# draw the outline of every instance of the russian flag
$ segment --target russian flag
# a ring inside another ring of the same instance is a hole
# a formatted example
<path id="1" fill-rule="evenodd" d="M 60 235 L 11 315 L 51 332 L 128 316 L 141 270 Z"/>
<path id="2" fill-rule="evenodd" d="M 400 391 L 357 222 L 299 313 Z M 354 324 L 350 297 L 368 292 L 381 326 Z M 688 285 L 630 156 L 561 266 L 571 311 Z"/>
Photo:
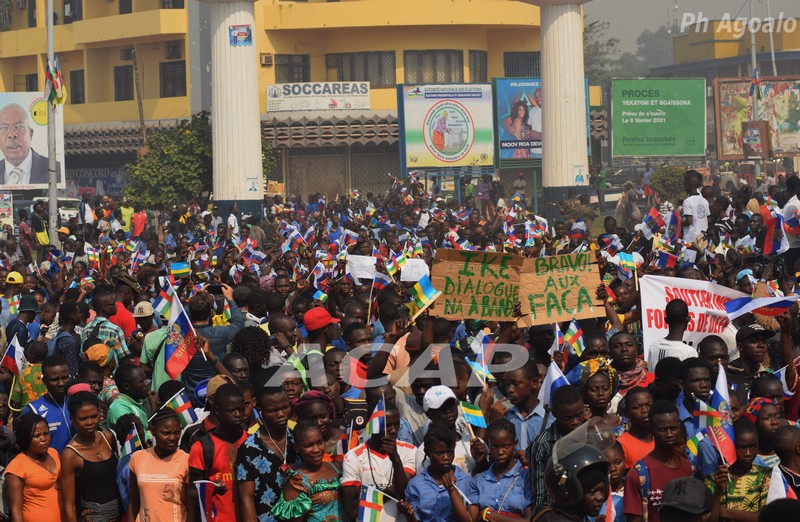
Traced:
<path id="1" fill-rule="evenodd" d="M 751 312 L 773 317 L 779 315 L 791 307 L 800 298 L 797 294 L 792 296 L 764 297 L 758 298 L 754 298 L 747 296 L 731 300 L 724 304 L 730 322 L 743 315 Z"/>
<path id="2" fill-rule="evenodd" d="M 7 349 L 0 363 L 4 367 L 8 369 L 13 374 L 18 376 L 23 369 L 27 366 L 27 361 L 24 354 L 24 350 L 15 335 L 9 344 Z"/>
<path id="3" fill-rule="evenodd" d="M 642 225 L 642 233 L 647 239 L 651 239 L 654 233 L 658 233 L 661 228 L 665 226 L 665 222 L 660 212 L 653 206 L 644 218 Z"/>
<path id="4" fill-rule="evenodd" d="M 680 214 L 677 210 L 671 213 L 667 222 L 666 223 L 666 233 L 672 243 L 673 243 L 682 237 L 682 222 Z"/>
<path id="5" fill-rule="evenodd" d="M 555 329 L 555 337 L 553 343 L 548 351 L 548 352 L 552 358 L 556 352 L 561 351 L 563 346 L 565 342 L 564 336 L 559 327 L 557 323 L 554 325 Z"/>
<path id="6" fill-rule="evenodd" d="M 707 433 L 709 438 L 722 457 L 725 463 L 731 464 L 736 461 L 736 449 L 734 443 L 734 431 L 732 425 L 732 416 L 729 405 L 730 401 L 729 394 L 729 388 L 724 366 L 718 364 L 719 372 L 711 398 L 711 407 L 718 411 L 720 415 L 718 425 L 712 425 L 707 427 Z"/>
<path id="7" fill-rule="evenodd" d="M 785 399 L 788 399 L 794 396 L 795 393 L 790 389 L 786 380 L 786 372 L 787 366 L 785 366 L 775 372 L 774 374 L 780 381 L 782 385 L 783 389 L 783 394 Z"/>
<path id="8" fill-rule="evenodd" d="M 545 412 L 544 408 L 551 405 L 552 395 L 557 389 L 570 384 L 558 366 L 555 362 L 551 362 L 544 380 L 538 394 L 538 398 L 539 402 L 534 411 L 544 416 Z"/>
<path id="9" fill-rule="evenodd" d="M 483 366 L 488 366 L 489 361 L 491 361 L 494 348 L 494 342 L 491 337 L 482 330 L 478 332 L 470 346 L 472 351 L 477 355 L 479 363 Z"/>
<path id="10" fill-rule="evenodd" d="M 179 299 L 174 298 L 170 310 L 170 315 L 168 323 L 167 339 L 164 347 L 166 372 L 172 379 L 176 379 L 184 370 L 197 351 L 197 347 L 195 341 L 196 333 Z"/>
<path id="11" fill-rule="evenodd" d="M 781 470 L 781 466 L 777 465 L 773 467 L 767 498 L 767 503 L 781 499 L 788 499 L 797 500 L 797 496 L 794 491 L 789 485 Z"/>

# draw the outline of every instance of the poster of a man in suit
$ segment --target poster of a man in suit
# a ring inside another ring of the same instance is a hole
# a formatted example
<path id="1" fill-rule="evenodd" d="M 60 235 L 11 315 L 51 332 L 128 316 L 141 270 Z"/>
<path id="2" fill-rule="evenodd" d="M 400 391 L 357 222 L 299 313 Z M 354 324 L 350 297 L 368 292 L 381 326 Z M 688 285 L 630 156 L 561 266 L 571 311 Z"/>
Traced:
<path id="1" fill-rule="evenodd" d="M 47 140 L 47 102 L 40 93 L 0 93 L 0 187 L 5 190 L 47 189 L 49 180 L 49 166 Z M 63 165 L 64 154 L 63 117 L 60 107 L 56 115 L 56 170 L 59 189 L 65 187 Z"/>

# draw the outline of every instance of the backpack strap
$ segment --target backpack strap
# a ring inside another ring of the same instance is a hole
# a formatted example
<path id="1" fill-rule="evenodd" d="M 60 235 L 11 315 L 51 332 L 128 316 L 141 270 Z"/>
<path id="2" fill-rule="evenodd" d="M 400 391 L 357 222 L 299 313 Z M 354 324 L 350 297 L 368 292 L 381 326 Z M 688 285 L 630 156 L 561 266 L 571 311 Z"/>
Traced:
<path id="1" fill-rule="evenodd" d="M 214 443 L 209 432 L 207 433 L 198 440 L 201 446 L 204 462 L 203 479 L 210 480 L 210 473 L 214 458 Z"/>
<path id="2" fill-rule="evenodd" d="M 641 491 L 641 495 L 643 511 L 643 520 L 647 519 L 648 494 L 650 487 L 650 478 L 649 471 L 645 463 L 641 460 L 638 460 L 634 466 L 635 469 L 639 477 L 639 482 Z"/>

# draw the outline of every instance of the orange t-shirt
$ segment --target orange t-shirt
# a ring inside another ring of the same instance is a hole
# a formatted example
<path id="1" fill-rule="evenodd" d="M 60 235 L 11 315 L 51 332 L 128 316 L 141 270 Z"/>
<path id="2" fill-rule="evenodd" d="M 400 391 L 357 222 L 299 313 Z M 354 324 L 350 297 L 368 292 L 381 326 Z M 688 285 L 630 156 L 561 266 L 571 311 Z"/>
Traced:
<path id="1" fill-rule="evenodd" d="M 628 431 L 619 436 L 617 440 L 623 448 L 627 468 L 632 469 L 637 461 L 641 460 L 651 452 L 654 448 L 654 441 L 646 442 L 640 440 L 632 436 Z"/>
<path id="2" fill-rule="evenodd" d="M 188 466 L 189 455 L 180 449 L 166 459 L 159 458 L 155 453 L 154 447 L 133 453 L 129 465 L 132 481 L 134 475 L 140 494 L 140 510 L 136 521 L 149 520 L 160 520 L 185 521 L 187 517 L 185 491 L 184 485 L 188 480 L 189 471 Z"/>
<path id="3" fill-rule="evenodd" d="M 23 453 L 16 456 L 7 466 L 5 473 L 15 475 L 24 481 L 23 496 L 23 522 L 56 522 L 61 520 L 60 505 L 57 491 L 55 485 L 60 473 L 60 461 L 58 452 L 53 448 L 49 448 L 48 453 L 56 463 L 56 473 L 52 474 Z"/>

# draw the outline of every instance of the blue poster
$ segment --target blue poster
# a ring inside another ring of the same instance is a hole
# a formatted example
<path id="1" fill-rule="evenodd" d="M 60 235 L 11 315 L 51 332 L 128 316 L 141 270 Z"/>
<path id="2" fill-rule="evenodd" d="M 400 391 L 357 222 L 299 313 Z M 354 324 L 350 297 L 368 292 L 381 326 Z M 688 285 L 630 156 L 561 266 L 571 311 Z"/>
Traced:
<path id="1" fill-rule="evenodd" d="M 542 155 L 542 114 L 544 103 L 542 92 L 542 82 L 540 78 L 500 78 L 495 80 L 496 106 L 496 122 L 500 159 L 540 159 Z M 588 80 L 586 86 L 586 108 L 587 150 L 589 145 Z"/>
<path id="2" fill-rule="evenodd" d="M 229 30 L 230 46 L 235 47 L 252 46 L 252 27 L 248 24 L 242 24 L 240 25 L 233 25 L 229 26 Z"/>

